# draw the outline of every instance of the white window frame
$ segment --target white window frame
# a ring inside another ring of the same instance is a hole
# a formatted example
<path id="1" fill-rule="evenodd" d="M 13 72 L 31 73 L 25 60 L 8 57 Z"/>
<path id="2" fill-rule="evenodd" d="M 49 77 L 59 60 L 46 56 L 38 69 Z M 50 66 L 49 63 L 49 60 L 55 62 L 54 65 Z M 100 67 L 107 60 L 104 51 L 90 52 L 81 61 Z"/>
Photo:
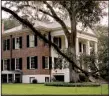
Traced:
<path id="1" fill-rule="evenodd" d="M 45 62 L 45 69 L 49 69 L 49 57 L 48 56 L 45 56 L 45 59 L 47 58 L 48 59 L 47 65 L 48 64 L 46 68 L 46 62 Z M 46 60 L 45 61 L 46 61 Z"/>
<path id="2" fill-rule="evenodd" d="M 19 60 L 21 58 L 15 58 L 15 70 L 19 70 L 20 70 L 20 66 L 19 65 L 19 69 L 18 69 L 16 65 L 18 59 Z"/>
<path id="3" fill-rule="evenodd" d="M 29 61 L 30 70 L 31 69 L 35 69 L 35 65 L 34 68 L 31 68 L 31 58 L 35 57 L 36 56 L 32 56 L 30 57 L 29 58 L 30 63 Z M 34 61 L 34 63 L 35 63 L 35 62 Z"/>
<path id="4" fill-rule="evenodd" d="M 17 37 L 15 39 L 15 49 L 20 49 L 20 39 L 21 38 Z M 17 42 L 17 40 L 18 40 L 18 41 Z"/>
<path id="5" fill-rule="evenodd" d="M 35 42 L 34 44 L 35 40 L 35 36 L 33 35 L 29 35 L 29 47 L 35 47 Z"/>

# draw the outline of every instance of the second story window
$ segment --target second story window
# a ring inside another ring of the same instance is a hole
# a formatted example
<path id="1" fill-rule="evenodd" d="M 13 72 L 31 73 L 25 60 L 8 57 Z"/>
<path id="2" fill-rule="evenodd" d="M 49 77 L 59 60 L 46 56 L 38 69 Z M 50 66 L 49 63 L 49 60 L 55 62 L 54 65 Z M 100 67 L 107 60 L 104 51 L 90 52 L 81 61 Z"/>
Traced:
<path id="1" fill-rule="evenodd" d="M 22 48 L 22 37 L 16 37 L 18 38 L 13 38 L 13 49 L 18 49 Z"/>
<path id="2" fill-rule="evenodd" d="M 3 40 L 3 49 L 4 51 L 9 50 L 10 50 L 10 39 L 6 39 L 8 40 Z"/>
<path id="3" fill-rule="evenodd" d="M 35 35 L 27 35 L 27 47 L 33 47 L 37 46 L 37 36 Z"/>
<path id="4" fill-rule="evenodd" d="M 54 44 L 55 43 L 60 49 L 62 45 L 61 46 L 62 42 L 60 37 L 54 37 L 53 40 Z"/>

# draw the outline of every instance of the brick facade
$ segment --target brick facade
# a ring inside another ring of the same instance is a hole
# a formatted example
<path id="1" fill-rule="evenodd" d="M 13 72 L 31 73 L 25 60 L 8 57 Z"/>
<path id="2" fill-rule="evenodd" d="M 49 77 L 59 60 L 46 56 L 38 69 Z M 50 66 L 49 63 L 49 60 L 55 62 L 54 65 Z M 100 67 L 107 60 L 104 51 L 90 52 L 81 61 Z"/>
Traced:
<path id="1" fill-rule="evenodd" d="M 27 35 L 29 35 L 32 33 L 28 32 L 16 32 L 18 33 L 4 34 L 2 36 L 2 43 L 3 41 L 3 40 L 7 39 L 11 39 L 10 35 L 12 35 L 12 39 L 13 38 L 17 37 L 22 36 L 22 48 L 20 49 L 12 49 L 12 58 L 22 58 L 22 71 L 24 75 L 29 75 L 44 74 L 48 74 L 50 73 L 49 69 L 43 69 L 42 66 L 42 56 L 50 56 L 50 50 L 49 46 L 44 46 L 44 42 L 40 39 L 37 37 L 37 46 L 32 48 L 27 48 L 27 38 L 26 40 Z M 38 69 L 27 69 L 27 57 L 29 56 L 37 56 L 38 58 Z M 2 45 L 2 59 L 10 59 L 11 57 L 11 52 L 10 50 L 4 51 L 3 48 L 3 42 Z M 11 50 L 11 45 L 12 45 L 10 40 L 10 48 Z"/>

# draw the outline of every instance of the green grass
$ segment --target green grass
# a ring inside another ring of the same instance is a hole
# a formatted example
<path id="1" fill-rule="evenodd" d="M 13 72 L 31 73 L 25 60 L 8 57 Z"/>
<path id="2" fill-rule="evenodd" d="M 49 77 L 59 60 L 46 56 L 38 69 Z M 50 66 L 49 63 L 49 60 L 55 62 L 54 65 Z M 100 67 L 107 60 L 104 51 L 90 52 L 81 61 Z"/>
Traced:
<path id="1" fill-rule="evenodd" d="M 106 84 L 104 84 L 98 87 L 62 87 L 48 86 L 44 86 L 44 84 L 2 84 L 2 94 L 108 94 L 108 85 Z"/>

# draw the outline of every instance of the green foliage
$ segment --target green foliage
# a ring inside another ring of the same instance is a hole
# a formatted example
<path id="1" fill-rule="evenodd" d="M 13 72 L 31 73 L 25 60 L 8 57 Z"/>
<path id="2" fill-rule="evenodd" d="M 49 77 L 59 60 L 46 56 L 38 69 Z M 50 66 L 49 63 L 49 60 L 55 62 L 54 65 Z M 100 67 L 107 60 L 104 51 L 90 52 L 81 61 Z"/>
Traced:
<path id="1" fill-rule="evenodd" d="M 72 83 L 58 82 L 53 82 L 49 83 L 45 83 L 45 86 L 56 86 L 60 87 L 58 86 L 65 87 L 96 87 L 101 85 L 98 83 L 93 83 L 89 82 L 85 83 L 87 82 L 83 83 Z"/>
<path id="2" fill-rule="evenodd" d="M 109 60 L 109 56 L 108 53 L 109 55 L 108 50 L 108 46 L 109 42 L 107 41 L 109 41 L 108 32 L 108 27 L 104 26 L 99 26 L 101 25 L 97 26 L 96 25 L 95 30 L 96 34 L 98 38 L 98 55 L 99 69 L 101 70 L 100 73 L 101 77 L 107 80 L 108 82 L 109 78 L 108 71 L 109 73 L 108 69 L 109 71 L 109 62 L 108 64 Z"/>

